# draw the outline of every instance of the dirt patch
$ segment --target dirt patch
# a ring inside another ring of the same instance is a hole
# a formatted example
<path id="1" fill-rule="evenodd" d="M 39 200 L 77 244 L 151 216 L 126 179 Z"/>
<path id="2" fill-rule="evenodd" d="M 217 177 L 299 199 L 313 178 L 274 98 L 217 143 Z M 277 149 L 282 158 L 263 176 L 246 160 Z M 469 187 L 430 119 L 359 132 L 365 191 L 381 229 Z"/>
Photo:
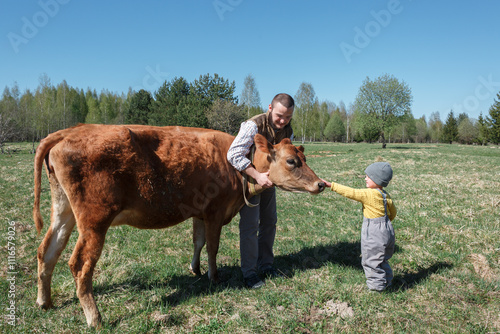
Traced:
<path id="1" fill-rule="evenodd" d="M 327 317 L 332 317 L 337 316 L 344 319 L 353 317 L 354 315 L 353 309 L 345 302 L 339 303 L 333 300 L 328 300 L 323 308 L 313 307 L 310 309 L 309 314 L 302 316 L 298 320 L 308 328 L 316 323 L 320 323 Z M 314 333 L 310 329 L 301 327 L 295 330 L 300 333 Z M 323 328 L 328 332 L 333 331 L 332 324 L 326 324 L 326 328 Z"/>
<path id="2" fill-rule="evenodd" d="M 168 321 L 169 317 L 169 315 L 165 314 L 160 313 L 162 312 L 156 311 L 150 315 L 151 319 L 155 322 L 161 323 L 165 323 Z"/>
<path id="3" fill-rule="evenodd" d="M 487 260 L 485 256 L 481 254 L 471 254 L 469 257 L 476 273 L 478 275 L 482 278 L 488 281 L 492 281 L 494 279 L 495 275 L 493 271 L 489 265 Z"/>
<path id="4" fill-rule="evenodd" d="M 320 314 L 324 314 L 328 316 L 338 315 L 342 318 L 349 318 L 354 316 L 353 308 L 349 306 L 348 303 L 344 302 L 338 303 L 333 300 L 329 300 L 322 309 L 320 309 L 318 313 Z"/>

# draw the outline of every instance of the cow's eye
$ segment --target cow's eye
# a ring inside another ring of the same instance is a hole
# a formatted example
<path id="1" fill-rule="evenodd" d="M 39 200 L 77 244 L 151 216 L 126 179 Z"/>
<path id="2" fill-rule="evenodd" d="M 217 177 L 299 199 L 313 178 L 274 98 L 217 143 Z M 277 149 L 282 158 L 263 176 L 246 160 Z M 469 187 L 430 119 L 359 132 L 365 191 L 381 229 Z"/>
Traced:
<path id="1" fill-rule="evenodd" d="M 295 160 L 291 158 L 290 158 L 288 159 L 287 160 L 287 164 L 291 165 L 295 165 Z"/>

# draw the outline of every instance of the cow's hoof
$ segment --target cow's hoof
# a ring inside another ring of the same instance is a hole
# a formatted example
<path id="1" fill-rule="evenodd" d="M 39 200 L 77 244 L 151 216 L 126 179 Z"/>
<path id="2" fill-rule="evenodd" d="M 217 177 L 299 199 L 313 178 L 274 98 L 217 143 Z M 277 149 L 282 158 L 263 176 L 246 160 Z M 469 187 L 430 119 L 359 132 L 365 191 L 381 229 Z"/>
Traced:
<path id="1" fill-rule="evenodd" d="M 44 310 L 46 310 L 54 307 L 53 306 L 53 305 L 51 301 L 47 302 L 41 303 L 37 301 L 36 303 L 38 307 Z"/>
<path id="2" fill-rule="evenodd" d="M 97 319 L 87 320 L 88 327 L 91 328 L 98 330 L 102 329 L 102 321 L 100 317 Z"/>
<path id="3" fill-rule="evenodd" d="M 195 268 L 192 267 L 192 265 L 189 266 L 189 270 L 193 275 L 197 276 L 201 276 L 201 271 L 199 267 Z"/>
<path id="4" fill-rule="evenodd" d="M 218 274 L 211 276 L 209 272 L 208 278 L 209 276 L 209 280 L 212 284 L 216 285 L 220 283 L 222 281 L 218 278 L 220 277 L 217 275 Z"/>

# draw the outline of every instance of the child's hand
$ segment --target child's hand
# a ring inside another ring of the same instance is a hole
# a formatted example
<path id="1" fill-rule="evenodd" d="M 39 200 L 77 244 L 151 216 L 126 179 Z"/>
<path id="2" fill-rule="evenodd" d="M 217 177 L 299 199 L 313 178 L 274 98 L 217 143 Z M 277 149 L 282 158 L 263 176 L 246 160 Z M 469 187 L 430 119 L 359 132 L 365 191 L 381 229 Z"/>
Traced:
<path id="1" fill-rule="evenodd" d="M 331 183 L 323 179 L 321 179 L 325 184 L 329 189 L 331 187 Z"/>

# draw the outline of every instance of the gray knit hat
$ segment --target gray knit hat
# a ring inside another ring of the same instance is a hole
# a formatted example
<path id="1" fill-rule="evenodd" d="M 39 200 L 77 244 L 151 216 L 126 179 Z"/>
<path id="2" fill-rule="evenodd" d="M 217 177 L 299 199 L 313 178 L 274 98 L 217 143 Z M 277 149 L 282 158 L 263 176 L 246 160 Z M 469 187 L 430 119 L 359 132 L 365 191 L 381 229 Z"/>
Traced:
<path id="1" fill-rule="evenodd" d="M 378 185 L 384 187 L 388 185 L 391 180 L 393 175 L 393 171 L 389 163 L 385 162 L 377 162 L 370 165 L 366 168 L 365 173 L 370 179 Z"/>

